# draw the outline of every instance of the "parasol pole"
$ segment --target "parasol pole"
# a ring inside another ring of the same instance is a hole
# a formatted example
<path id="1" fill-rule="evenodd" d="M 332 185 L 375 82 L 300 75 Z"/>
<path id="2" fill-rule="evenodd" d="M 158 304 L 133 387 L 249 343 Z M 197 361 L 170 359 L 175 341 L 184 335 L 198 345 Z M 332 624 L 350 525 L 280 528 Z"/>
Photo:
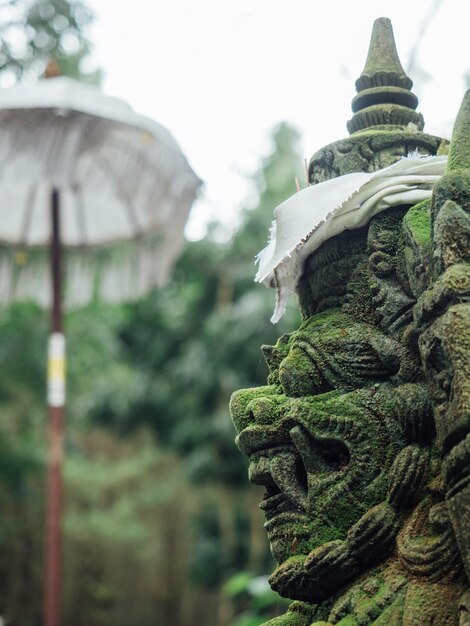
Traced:
<path id="1" fill-rule="evenodd" d="M 65 340 L 63 332 L 62 311 L 62 249 L 60 237 L 60 198 L 58 189 L 54 188 L 51 194 L 51 224 L 50 259 L 52 290 L 51 330 L 48 347 L 48 398 L 49 414 L 48 437 L 47 482 L 47 500 L 45 538 L 45 571 L 44 626 L 60 626 L 61 596 L 61 550 L 62 552 L 61 522 L 63 502 L 62 466 L 64 457 L 63 448 L 65 390 Z"/>

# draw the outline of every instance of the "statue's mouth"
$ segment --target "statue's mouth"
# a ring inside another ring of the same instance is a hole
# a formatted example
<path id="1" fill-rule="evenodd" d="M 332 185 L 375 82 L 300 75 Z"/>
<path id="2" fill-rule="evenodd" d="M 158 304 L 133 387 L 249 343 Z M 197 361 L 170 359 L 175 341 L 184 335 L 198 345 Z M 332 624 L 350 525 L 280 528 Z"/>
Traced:
<path id="1" fill-rule="evenodd" d="M 278 539 L 286 539 L 292 534 L 291 540 L 295 537 L 308 536 L 311 531 L 310 524 L 311 520 L 308 517 L 303 506 L 299 505 L 283 492 L 275 485 L 275 484 L 267 486 L 263 499 L 260 504 L 260 509 L 264 512 L 266 520 L 264 526 L 271 541 Z M 295 530 L 291 534 L 288 529 L 295 521 Z"/>
<path id="2" fill-rule="evenodd" d="M 282 424 L 281 428 L 268 425 L 254 425 L 243 429 L 238 436 L 237 443 L 240 448 L 249 458 L 249 478 L 252 483 L 263 486 L 265 491 L 260 507 L 265 515 L 265 528 L 270 542 L 272 554 L 279 563 L 294 554 L 304 553 L 320 522 L 327 526 L 331 523 L 325 517 L 325 512 L 319 510 L 315 503 L 319 496 L 330 489 L 331 485 L 339 480 L 344 480 L 348 473 L 350 458 L 349 450 L 345 443 L 339 440 L 336 433 L 332 436 L 306 429 L 302 424 L 291 422 Z"/>
<path id="3" fill-rule="evenodd" d="M 280 509 L 284 510 L 284 508 L 287 503 L 285 495 L 280 490 L 274 483 L 271 485 L 267 486 L 264 495 L 263 499 L 259 505 L 259 506 L 264 512 L 267 519 L 269 519 L 275 515 Z"/>
<path id="4" fill-rule="evenodd" d="M 295 536 L 299 535 L 299 524 L 301 529 L 305 523 L 305 531 L 300 534 L 307 536 L 311 530 L 309 524 L 310 520 L 306 513 L 307 503 L 307 474 L 301 458 L 292 445 L 280 447 L 270 447 L 257 450 L 250 455 L 249 475 L 251 482 L 265 487 L 264 497 L 260 504 L 266 519 L 264 526 L 271 541 L 278 539 L 285 539 L 291 534 L 289 528 L 295 521 Z"/>
<path id="5" fill-rule="evenodd" d="M 264 512 L 267 522 L 282 513 L 296 511 L 305 512 L 303 507 L 297 505 L 284 493 L 275 485 L 267 487 L 263 498 L 259 505 L 260 509 Z"/>
<path id="6" fill-rule="evenodd" d="M 273 531 L 295 520 L 297 528 L 312 521 L 307 513 L 308 505 L 309 472 L 314 477 L 317 487 L 326 480 L 330 480 L 332 475 L 345 470 L 349 462 L 349 453 L 347 448 L 341 441 L 315 437 L 299 425 L 294 425 L 283 437 L 267 428 L 252 427 L 241 432 L 238 438 L 238 444 L 250 458 L 249 477 L 251 482 L 265 487 L 265 493 L 260 508 L 264 511 L 266 520 L 265 527 L 271 539 Z"/>

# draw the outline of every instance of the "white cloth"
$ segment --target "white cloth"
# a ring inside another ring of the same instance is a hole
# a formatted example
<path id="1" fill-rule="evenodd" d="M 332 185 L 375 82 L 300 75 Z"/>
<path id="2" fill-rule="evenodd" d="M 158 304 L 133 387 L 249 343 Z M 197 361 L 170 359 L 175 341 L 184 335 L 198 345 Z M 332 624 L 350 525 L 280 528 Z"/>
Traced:
<path id="1" fill-rule="evenodd" d="M 346 230 L 357 229 L 367 224 L 373 216 L 390 207 L 401 205 L 413 205 L 430 197 L 434 185 L 444 172 L 447 160 L 446 156 L 421 157 L 413 154 L 384 169 L 371 173 L 352 173 L 308 187 L 298 192 L 277 207 L 274 212 L 275 218 L 268 245 L 258 254 L 257 261 L 259 265 L 255 280 L 277 288 L 276 305 L 271 321 L 275 324 L 284 314 L 289 294 L 294 290 L 302 274 L 305 261 L 322 243 Z"/>

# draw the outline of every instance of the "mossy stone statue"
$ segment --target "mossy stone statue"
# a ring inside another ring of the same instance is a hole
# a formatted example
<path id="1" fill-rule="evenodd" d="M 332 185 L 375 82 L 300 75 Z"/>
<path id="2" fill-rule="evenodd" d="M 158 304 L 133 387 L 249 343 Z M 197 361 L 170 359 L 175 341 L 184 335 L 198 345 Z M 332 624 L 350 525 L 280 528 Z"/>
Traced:
<path id="1" fill-rule="evenodd" d="M 249 458 L 249 479 L 266 489 L 262 503 L 271 550 L 278 565 L 270 580 L 273 589 L 294 601 L 285 615 L 267 622 L 266 626 L 395 626 L 470 625 L 470 92 L 466 93 L 452 136 L 446 172 L 435 186 L 432 198 L 413 206 L 394 206 L 375 215 L 365 227 L 347 231 L 324 242 L 305 262 L 297 290 L 303 321 L 298 331 L 281 337 L 275 345 L 262 348 L 270 370 L 267 386 L 235 392 L 230 405 L 238 446 Z M 310 183 L 315 184 L 354 172 L 378 171 L 414 151 L 426 156 L 448 152 L 445 140 L 423 133 L 423 117 L 415 111 L 417 100 L 397 56 L 390 20 L 381 18 L 375 22 L 366 66 L 356 84 L 358 93 L 353 102 L 353 117 L 347 126 L 352 136 L 321 149 L 310 161 Z"/>

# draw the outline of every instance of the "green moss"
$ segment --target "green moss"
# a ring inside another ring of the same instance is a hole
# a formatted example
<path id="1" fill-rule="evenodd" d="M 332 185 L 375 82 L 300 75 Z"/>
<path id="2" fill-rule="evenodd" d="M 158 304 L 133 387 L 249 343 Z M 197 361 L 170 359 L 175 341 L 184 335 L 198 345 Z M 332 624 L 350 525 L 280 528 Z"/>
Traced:
<path id="1" fill-rule="evenodd" d="M 314 617 L 315 607 L 304 602 L 295 602 L 290 605 L 289 610 L 285 614 L 263 623 L 263 626 L 310 626 L 311 622 Z"/>
<path id="2" fill-rule="evenodd" d="M 405 597 L 402 593 L 391 605 L 385 609 L 381 615 L 374 622 L 374 626 L 402 626 L 403 622 L 403 617 L 405 605 Z"/>
<path id="3" fill-rule="evenodd" d="M 431 243 L 431 217 L 430 212 L 431 200 L 429 199 L 423 201 L 409 209 L 404 218 L 403 222 L 405 226 L 418 246 L 429 246 Z"/>
<path id="4" fill-rule="evenodd" d="M 449 153 L 447 169 L 448 172 L 461 169 L 470 169 L 470 90 L 468 90 L 465 95 L 454 125 Z"/>
<path id="5" fill-rule="evenodd" d="M 434 220 L 440 209 L 447 200 L 451 200 L 457 204 L 465 211 L 470 211 L 470 176 L 468 171 L 461 171 L 457 170 L 449 173 L 442 177 L 436 184 L 434 190 L 431 208 L 431 213 Z"/>
<path id="6" fill-rule="evenodd" d="M 439 146 L 437 153 L 437 156 L 443 156 L 448 155 L 450 143 L 446 140 L 444 138 Z"/>
<path id="7" fill-rule="evenodd" d="M 358 626 L 358 622 L 357 621 L 353 616 L 349 615 L 337 622 L 337 626 Z"/>
<path id="8" fill-rule="evenodd" d="M 356 319 L 337 309 L 330 309 L 307 320 L 298 331 L 292 333 L 289 355 L 279 365 L 279 381 L 286 396 L 293 398 L 311 396 L 327 392 L 332 389 L 345 390 L 355 389 L 382 381 L 400 369 L 401 347 L 385 337 L 379 330 L 370 324 Z"/>
<path id="9" fill-rule="evenodd" d="M 320 329 L 322 330 L 331 328 L 331 325 L 343 324 L 348 321 L 343 314 L 342 316 L 340 309 L 331 309 L 319 313 L 312 317 L 301 325 L 298 332 L 308 329 L 311 332 Z"/>
<path id="10" fill-rule="evenodd" d="M 326 242 L 314 253 L 310 256 L 306 264 L 303 275 L 297 288 L 303 320 L 328 310 L 338 308 L 343 304 L 347 287 L 356 268 L 366 260 L 366 233 L 364 228 L 353 231 L 348 231 Z"/>
<path id="11" fill-rule="evenodd" d="M 271 385 L 263 387 L 239 390 L 232 395 L 230 402 L 230 412 L 234 425 L 238 432 L 253 424 L 253 416 L 248 407 L 254 403 L 252 402 L 257 402 L 257 419 L 262 423 L 270 423 L 279 417 L 279 413 L 281 409 L 281 402 L 283 398 L 276 395 L 277 389 Z"/>
<path id="12" fill-rule="evenodd" d="M 419 133 L 413 130 L 393 130 L 382 128 L 375 129 L 369 128 L 362 130 L 356 131 L 353 136 L 345 138 L 336 142 L 327 145 L 315 154 L 312 159 L 318 159 L 326 149 L 334 150 L 340 143 L 343 151 L 347 145 L 351 151 L 354 146 L 362 144 L 371 140 L 375 140 L 374 148 L 379 149 L 393 148 L 397 145 L 408 146 L 410 152 L 413 145 L 425 148 L 435 153 L 444 140 L 436 136 L 421 132 Z"/>

